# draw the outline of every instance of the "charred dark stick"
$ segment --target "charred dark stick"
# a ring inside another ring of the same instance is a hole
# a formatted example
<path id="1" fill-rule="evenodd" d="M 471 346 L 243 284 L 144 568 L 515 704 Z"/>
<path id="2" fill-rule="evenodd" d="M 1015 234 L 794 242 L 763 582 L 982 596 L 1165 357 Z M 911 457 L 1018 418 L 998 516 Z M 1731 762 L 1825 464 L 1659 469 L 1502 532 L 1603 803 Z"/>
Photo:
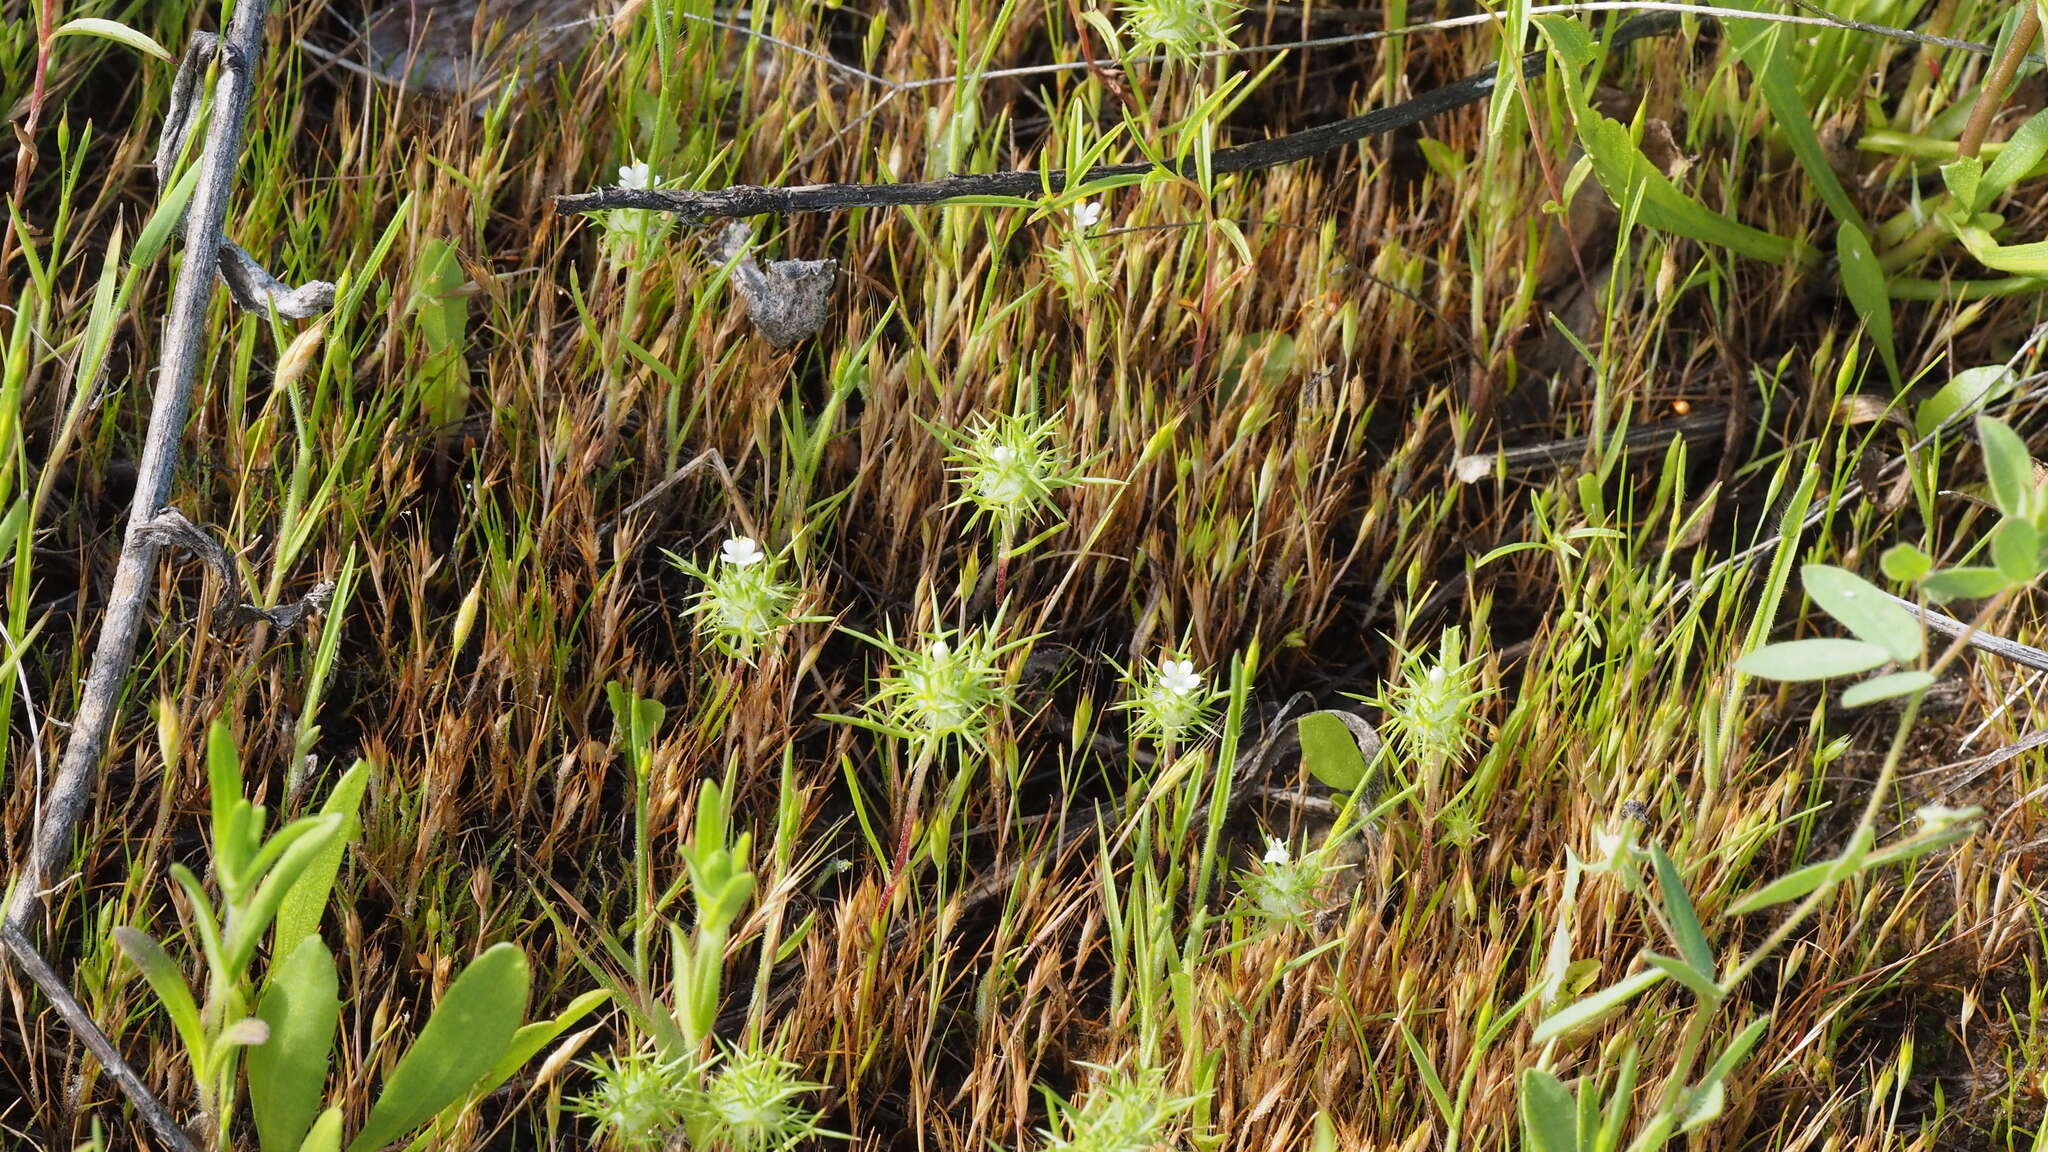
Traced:
<path id="1" fill-rule="evenodd" d="M 133 659 L 159 546 L 143 529 L 166 504 L 190 403 L 210 299 L 217 274 L 230 193 L 264 36 L 269 0 L 239 0 L 223 42 L 214 106 L 200 172 L 185 221 L 184 256 L 165 330 L 164 346 L 129 522 L 80 703 L 33 845 L 18 876 L 4 923 L 23 935 L 46 886 L 70 851 L 73 833 L 93 799 L 98 771 Z"/>
<path id="2" fill-rule="evenodd" d="M 1065 170 L 1016 170 L 917 182 L 878 184 L 826 184 L 775 188 L 745 185 L 710 191 L 606 188 L 594 192 L 556 196 L 558 211 L 580 213 L 619 209 L 645 209 L 672 212 L 692 223 L 713 219 L 823 212 L 866 207 L 909 207 L 984 196 L 1032 196 L 1063 190 L 1069 181 Z M 1497 84 L 1496 69 L 1490 68 L 1400 104 L 1282 136 L 1217 150 L 1210 158 L 1210 167 L 1217 173 L 1256 171 L 1300 161 L 1376 136 L 1383 135 L 1488 98 Z M 1678 30 L 1678 14 L 1658 12 L 1630 18 L 1607 38 L 1609 48 Z M 1088 179 L 1143 175 L 1159 170 L 1150 162 L 1109 165 L 1087 170 Z M 1523 56 L 1523 73 L 1533 77 L 1541 73 L 1548 53 L 1533 52 Z"/>

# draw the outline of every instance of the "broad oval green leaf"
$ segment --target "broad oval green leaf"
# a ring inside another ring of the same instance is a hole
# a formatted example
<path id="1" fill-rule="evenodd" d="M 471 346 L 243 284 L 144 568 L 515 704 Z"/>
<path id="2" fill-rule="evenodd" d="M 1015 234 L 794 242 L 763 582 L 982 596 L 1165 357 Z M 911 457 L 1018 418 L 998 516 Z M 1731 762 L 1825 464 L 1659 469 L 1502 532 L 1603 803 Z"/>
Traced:
<path id="1" fill-rule="evenodd" d="M 1944 424 L 1973 413 L 1984 404 L 2010 393 L 2019 379 L 2010 367 L 1999 364 L 1974 367 L 1960 371 L 1917 408 L 1914 421 L 1916 436 L 1925 437 Z"/>
<path id="2" fill-rule="evenodd" d="M 250 1102 L 262 1152 L 293 1152 L 305 1140 L 320 1110 L 340 1009 L 338 978 L 331 953 L 318 935 L 309 935 L 271 972 L 256 1013 L 270 1029 L 270 1039 L 248 1053 L 246 1060 Z"/>
<path id="3" fill-rule="evenodd" d="M 341 1140 L 343 1132 L 343 1112 L 338 1108 L 329 1108 L 320 1115 L 299 1147 L 298 1152 L 341 1152 Z"/>
<path id="4" fill-rule="evenodd" d="M 2003 514 L 2009 517 L 2029 518 L 2032 512 L 2032 498 L 2035 486 L 2032 460 L 2025 443 L 2009 425 L 1993 417 L 1980 415 L 1976 421 L 1988 479 L 1995 503 Z"/>
<path id="5" fill-rule="evenodd" d="M 518 946 L 503 942 L 485 951 L 456 978 L 410 1048 L 385 1080 L 366 1123 L 349 1146 L 349 1152 L 372 1152 L 390 1145 L 467 1092 L 506 1052 L 526 1011 L 530 977 L 527 960 Z"/>
<path id="6" fill-rule="evenodd" d="M 1990 543 L 1994 566 L 2014 584 L 2028 584 L 2040 575 L 2040 535 L 2029 520 L 2007 517 L 1992 531 Z"/>
<path id="7" fill-rule="evenodd" d="M 1817 680 L 1869 671 L 1891 661 L 1891 654 L 1885 648 L 1861 641 L 1830 638 L 1818 638 L 1767 645 L 1744 656 L 1734 666 L 1744 674 L 1772 680 L 1796 682 Z"/>
<path id="8" fill-rule="evenodd" d="M 1320 781 L 1338 791 L 1349 792 L 1357 790 L 1368 778 L 1370 767 L 1365 755 L 1351 729 L 1334 711 L 1318 711 L 1300 717 L 1296 723 L 1303 764 Z"/>
<path id="9" fill-rule="evenodd" d="M 2011 586 L 2012 582 L 1996 568 L 1979 566 L 1966 566 L 1934 572 L 1924 580 L 1922 587 L 1931 599 L 1941 602 L 1956 599 L 1982 599 L 1995 595 Z"/>
<path id="10" fill-rule="evenodd" d="M 1900 664 L 1916 660 L 1924 651 L 1924 636 L 1920 624 L 1915 617 L 1862 577 L 1839 567 L 1810 563 L 1802 568 L 1803 586 L 1814 602 L 1861 640 L 1881 646 Z"/>
<path id="11" fill-rule="evenodd" d="M 1572 1093 L 1555 1075 L 1544 1069 L 1532 1068 L 1523 1072 L 1519 1104 L 1529 1149 L 1533 1152 L 1577 1152 L 1578 1107 Z"/>
<path id="12" fill-rule="evenodd" d="M 1885 551 L 1880 558 L 1880 568 L 1889 579 L 1907 584 L 1917 583 L 1933 569 L 1933 559 L 1926 553 L 1914 545 L 1902 543 L 1893 546 Z"/>
<path id="13" fill-rule="evenodd" d="M 1840 699 L 1843 706 L 1852 708 L 1921 691 L 1933 685 L 1935 678 L 1931 673 L 1919 670 L 1907 670 L 1873 678 L 1855 685 L 1844 691 Z"/>

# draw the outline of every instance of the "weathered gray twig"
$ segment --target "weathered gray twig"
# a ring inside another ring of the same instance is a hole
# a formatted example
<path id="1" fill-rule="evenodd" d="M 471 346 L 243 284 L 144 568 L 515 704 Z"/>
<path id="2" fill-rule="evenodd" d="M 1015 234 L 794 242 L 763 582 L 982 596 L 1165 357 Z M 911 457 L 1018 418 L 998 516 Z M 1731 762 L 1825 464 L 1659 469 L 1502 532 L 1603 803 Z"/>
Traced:
<path id="1" fill-rule="evenodd" d="M 73 833 L 92 801 L 99 768 L 133 657 L 149 594 L 147 585 L 159 548 L 142 530 L 166 504 L 198 367 L 209 299 L 219 267 L 225 221 L 254 81 L 254 66 L 263 48 L 269 0 L 238 0 L 221 52 L 213 112 L 184 231 L 185 257 L 175 287 L 129 523 L 79 707 L 34 843 L 20 869 L 4 923 L 23 936 L 48 880 L 70 852 Z"/>
<path id="2" fill-rule="evenodd" d="M 0 926 L 0 953 L 10 954 L 15 964 L 36 985 L 89 1051 L 95 1056 L 162 1142 L 176 1152 L 197 1152 L 197 1146 L 164 1105 L 159 1102 L 28 939 L 12 925 Z"/>
<path id="3" fill-rule="evenodd" d="M 219 273 L 233 300 L 243 310 L 266 316 L 271 309 L 290 319 L 306 319 L 324 312 L 332 305 L 337 290 L 332 283 L 314 280 L 294 289 L 265 270 L 249 253 L 222 234 Z M 222 56 L 219 38 L 205 32 L 195 34 L 176 73 L 154 164 L 160 187 L 168 190 L 198 114 L 198 84 L 207 67 Z"/>
<path id="4" fill-rule="evenodd" d="M 289 631 L 326 606 L 333 596 L 335 584 L 324 580 L 300 600 L 270 608 L 260 606 L 248 601 L 246 587 L 227 551 L 209 535 L 175 509 L 166 508 L 134 531 L 156 547 L 171 547 L 183 550 L 200 558 L 215 575 L 223 587 L 223 597 L 229 605 L 228 614 L 233 624 L 267 623 L 281 631 Z"/>
<path id="5" fill-rule="evenodd" d="M 1932 631 L 1954 639 L 1960 639 L 1969 646 L 2029 668 L 2048 671 L 2048 651 L 1987 633 L 1937 611 L 1920 607 L 1914 602 L 1880 590 L 1883 595 L 1921 618 Z"/>

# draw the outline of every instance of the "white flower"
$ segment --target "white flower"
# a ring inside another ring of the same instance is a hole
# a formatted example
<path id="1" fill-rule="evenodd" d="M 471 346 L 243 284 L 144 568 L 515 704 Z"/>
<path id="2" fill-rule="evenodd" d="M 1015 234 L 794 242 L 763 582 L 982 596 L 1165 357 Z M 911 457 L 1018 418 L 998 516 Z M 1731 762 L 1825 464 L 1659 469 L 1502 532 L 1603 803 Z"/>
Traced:
<path id="1" fill-rule="evenodd" d="M 1284 841 L 1276 837 L 1268 836 L 1266 850 L 1262 860 L 1263 864 L 1285 866 L 1292 862 L 1291 852 Z"/>
<path id="2" fill-rule="evenodd" d="M 1104 210 L 1101 202 L 1091 201 L 1082 201 L 1074 204 L 1069 211 L 1076 225 L 1084 231 L 1091 228 L 1100 221 Z"/>
<path id="3" fill-rule="evenodd" d="M 1197 671 L 1192 661 L 1167 659 L 1161 662 L 1159 681 L 1167 691 L 1180 696 L 1190 696 L 1201 690 L 1204 682 L 1204 675 Z"/>
<path id="4" fill-rule="evenodd" d="M 721 558 L 725 563 L 738 567 L 750 567 L 763 561 L 764 555 L 757 542 L 749 537 L 741 536 L 728 539 L 723 545 L 721 551 Z"/>
<path id="5" fill-rule="evenodd" d="M 637 162 L 619 168 L 619 187 L 623 189 L 642 190 L 656 187 L 660 181 L 652 175 L 649 166 L 644 162 Z"/>

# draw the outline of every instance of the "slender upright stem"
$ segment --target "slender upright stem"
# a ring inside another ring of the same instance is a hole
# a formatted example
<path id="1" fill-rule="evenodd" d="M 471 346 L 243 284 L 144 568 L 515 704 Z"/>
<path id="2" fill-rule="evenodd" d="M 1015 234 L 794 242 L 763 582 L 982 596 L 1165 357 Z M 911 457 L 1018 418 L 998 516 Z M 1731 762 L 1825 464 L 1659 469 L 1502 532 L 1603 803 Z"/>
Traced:
<path id="1" fill-rule="evenodd" d="M 213 110 L 198 180 L 185 221 L 184 256 L 165 330 L 164 348 L 126 533 L 78 710 L 29 855 L 17 877 L 5 923 L 23 934 L 47 883 L 70 852 L 74 830 L 93 801 L 99 769 L 131 665 L 147 602 L 158 545 L 137 530 L 156 515 L 167 501 L 201 355 L 206 316 L 214 285 L 232 184 L 264 36 L 269 0 L 238 0 L 223 46 Z"/>
<path id="2" fill-rule="evenodd" d="M 1958 159 L 1977 156 L 1987 136 L 1993 119 L 2004 103 L 2006 93 L 2038 34 L 2040 27 L 2040 15 L 2036 0 L 2022 0 L 2023 10 L 2018 24 L 2005 52 L 1994 64 L 1982 87 L 1957 145 Z"/>

